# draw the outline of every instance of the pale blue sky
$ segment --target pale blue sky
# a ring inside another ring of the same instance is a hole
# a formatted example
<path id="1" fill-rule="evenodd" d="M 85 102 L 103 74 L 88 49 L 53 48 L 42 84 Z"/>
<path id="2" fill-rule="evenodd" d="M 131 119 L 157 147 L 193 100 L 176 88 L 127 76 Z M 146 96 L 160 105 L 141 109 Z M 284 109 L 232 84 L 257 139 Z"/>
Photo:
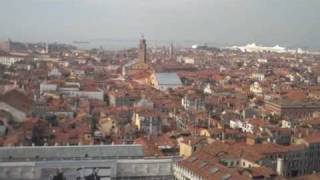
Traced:
<path id="1" fill-rule="evenodd" d="M 120 39 L 138 39 L 142 32 L 150 39 L 175 41 L 192 40 L 202 42 L 213 42 L 219 44 L 245 44 L 251 42 L 255 42 L 259 44 L 309 47 L 320 48 L 320 0 L 0 0 L 0 39 L 10 38 L 14 40 L 25 41 L 70 41 L 79 39 L 86 40 L 105 38 Z"/>

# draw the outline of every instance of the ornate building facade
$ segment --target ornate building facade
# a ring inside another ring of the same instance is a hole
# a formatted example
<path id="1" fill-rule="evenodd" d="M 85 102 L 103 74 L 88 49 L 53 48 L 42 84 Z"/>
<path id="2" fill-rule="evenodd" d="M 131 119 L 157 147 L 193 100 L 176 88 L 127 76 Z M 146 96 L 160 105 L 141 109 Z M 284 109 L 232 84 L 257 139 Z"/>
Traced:
<path id="1" fill-rule="evenodd" d="M 142 37 L 142 39 L 140 41 L 138 53 L 138 62 L 129 66 L 125 71 L 127 72 L 125 73 L 127 77 L 141 84 L 144 84 L 154 86 L 156 83 L 155 71 L 154 70 L 149 64 L 147 53 L 147 46 L 146 41 L 144 37 Z"/>

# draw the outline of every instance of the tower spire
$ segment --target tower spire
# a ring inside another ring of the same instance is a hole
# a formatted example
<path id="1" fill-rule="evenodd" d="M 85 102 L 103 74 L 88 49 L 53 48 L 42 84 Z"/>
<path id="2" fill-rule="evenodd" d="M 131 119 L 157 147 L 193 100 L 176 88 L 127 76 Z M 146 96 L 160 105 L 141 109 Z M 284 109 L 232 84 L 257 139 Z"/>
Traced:
<path id="1" fill-rule="evenodd" d="M 147 64 L 147 48 L 146 41 L 143 34 L 142 33 L 141 41 L 140 39 L 139 52 L 139 61 L 140 63 L 144 63 Z"/>

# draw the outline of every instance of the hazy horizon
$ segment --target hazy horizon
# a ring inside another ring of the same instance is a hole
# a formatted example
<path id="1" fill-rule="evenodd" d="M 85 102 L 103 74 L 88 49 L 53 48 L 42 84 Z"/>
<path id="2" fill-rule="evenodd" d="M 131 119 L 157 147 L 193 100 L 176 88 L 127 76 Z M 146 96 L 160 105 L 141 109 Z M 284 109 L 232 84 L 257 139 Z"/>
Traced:
<path id="1" fill-rule="evenodd" d="M 2 0 L 0 8 L 0 39 L 6 39 L 10 38 L 17 41 L 30 41 L 71 42 L 75 40 L 88 41 L 96 41 L 109 39 L 116 40 L 134 40 L 139 38 L 142 33 L 149 39 L 161 42 L 189 42 L 206 43 L 216 45 L 244 45 L 253 42 L 264 45 L 278 45 L 289 47 L 298 47 L 320 49 L 320 15 L 318 11 L 320 0 L 310 0 L 306 1 L 298 0 L 185 0 L 160 1 L 156 0 Z"/>

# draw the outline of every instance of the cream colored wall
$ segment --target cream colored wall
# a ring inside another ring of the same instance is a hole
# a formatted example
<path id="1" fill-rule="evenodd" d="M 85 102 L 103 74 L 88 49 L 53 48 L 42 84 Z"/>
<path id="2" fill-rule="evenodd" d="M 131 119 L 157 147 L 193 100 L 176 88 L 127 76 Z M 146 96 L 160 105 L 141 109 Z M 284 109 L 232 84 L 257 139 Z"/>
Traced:
<path id="1" fill-rule="evenodd" d="M 186 158 L 191 156 L 192 154 L 192 146 L 188 144 L 182 142 L 181 141 L 179 145 L 180 147 L 180 152 L 179 154 L 180 156 L 184 156 Z"/>
<path id="2" fill-rule="evenodd" d="M 85 133 L 87 134 L 83 134 L 81 140 L 80 139 L 80 144 L 84 145 L 88 145 L 93 144 L 93 136 L 92 138 L 91 134 Z"/>
<path id="3" fill-rule="evenodd" d="M 203 129 L 200 131 L 200 135 L 203 136 L 210 137 L 210 134 L 208 130 L 207 129 Z"/>
<path id="4" fill-rule="evenodd" d="M 141 121 L 140 117 L 138 113 L 135 113 L 134 117 L 135 119 L 134 120 L 136 127 L 137 125 L 138 130 L 142 129 L 141 128 Z"/>
<path id="5" fill-rule="evenodd" d="M 259 165 L 250 161 L 243 159 L 241 159 L 240 162 L 240 167 L 245 168 L 259 167 Z"/>
<path id="6" fill-rule="evenodd" d="M 105 118 L 101 118 L 99 122 L 101 132 L 102 131 L 106 136 L 106 134 L 110 134 L 111 132 L 111 131 L 113 124 L 113 120 L 109 117 L 103 117 Z"/>

